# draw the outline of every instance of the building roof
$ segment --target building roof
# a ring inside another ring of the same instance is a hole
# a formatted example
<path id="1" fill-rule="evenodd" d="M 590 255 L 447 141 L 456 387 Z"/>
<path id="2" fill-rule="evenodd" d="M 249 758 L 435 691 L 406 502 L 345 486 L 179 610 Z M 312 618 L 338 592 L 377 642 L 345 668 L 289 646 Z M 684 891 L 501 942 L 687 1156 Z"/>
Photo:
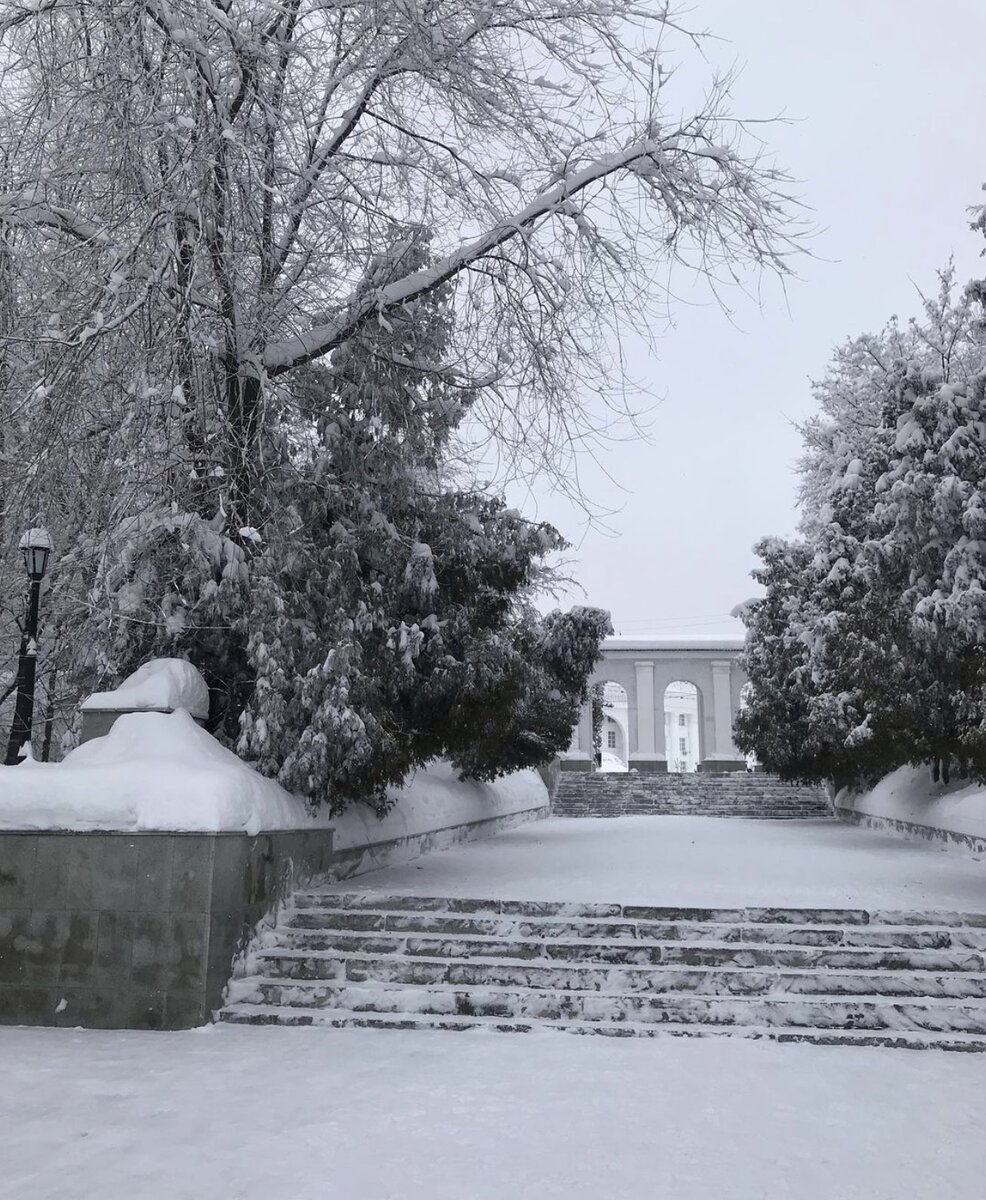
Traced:
<path id="1" fill-rule="evenodd" d="M 678 636 L 648 637 L 615 635 L 604 639 L 602 643 L 603 651 L 704 651 L 728 650 L 741 651 L 746 643 L 743 638 L 731 637 L 694 637 Z"/>

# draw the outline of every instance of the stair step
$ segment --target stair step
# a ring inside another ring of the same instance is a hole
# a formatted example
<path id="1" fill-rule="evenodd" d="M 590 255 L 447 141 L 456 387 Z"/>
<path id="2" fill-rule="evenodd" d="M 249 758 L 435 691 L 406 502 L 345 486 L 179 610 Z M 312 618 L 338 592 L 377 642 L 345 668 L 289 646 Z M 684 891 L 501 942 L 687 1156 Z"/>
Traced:
<path id="1" fill-rule="evenodd" d="M 297 892 L 280 925 L 266 933 L 255 961 L 260 974 L 238 982 L 222 1020 L 398 1028 L 527 1030 L 538 1028 L 628 1036 L 720 1034 L 850 1045 L 932 1046 L 986 1051 L 986 915 L 914 910 L 745 906 L 730 909 L 435 896 L 328 888 Z"/>
<path id="2" fill-rule="evenodd" d="M 643 773 L 583 773 L 567 772 L 562 774 L 552 805 L 552 815 L 558 818 L 640 816 L 698 816 L 735 819 L 800 820 L 833 819 L 827 795 L 821 787 L 787 784 L 775 777 L 741 772 L 687 774 Z"/>
<path id="3" fill-rule="evenodd" d="M 302 908 L 288 916 L 285 928 L 340 930 L 348 932 L 440 933 L 447 935 L 470 935 L 520 939 L 635 940 L 662 941 L 667 940 L 797 944 L 802 945 L 858 945 L 921 948 L 939 948 L 957 945 L 986 948 L 986 928 L 941 927 L 930 922 L 927 926 L 846 922 L 845 929 L 829 914 L 826 924 L 814 923 L 799 926 L 778 921 L 744 920 L 740 913 L 736 919 L 707 920 L 688 918 L 661 920 L 622 917 L 605 921 L 575 918 L 567 921 L 555 917 L 457 914 L 404 910 L 395 913 L 380 909 L 338 909 L 313 905 Z M 766 915 L 787 916 L 780 911 Z"/>
<path id="4" fill-rule="evenodd" d="M 616 943 L 586 940 L 503 939 L 485 936 L 388 935 L 379 933 L 285 929 L 281 935 L 282 944 L 291 949 L 348 951 L 366 954 L 398 954 L 417 957 L 535 960 L 534 959 L 631 966 L 670 965 L 712 966 L 733 964 L 742 968 L 772 967 L 868 970 L 916 970 L 976 972 L 986 970 L 986 953 L 962 948 L 936 949 L 907 949 L 859 947 L 803 946 L 786 943 L 760 944 L 626 940 Z"/>
<path id="5" fill-rule="evenodd" d="M 258 964 L 267 977 L 296 980 L 340 980 L 356 983 L 448 984 L 471 987 L 490 985 L 543 989 L 609 992 L 682 992 L 715 995 L 764 996 L 768 994 L 927 997 L 969 999 L 986 999 L 986 974 L 922 971 L 865 973 L 827 970 L 741 969 L 719 967 L 701 968 L 578 967 L 565 964 L 486 960 L 480 963 L 442 959 L 409 958 L 402 955 L 363 956 L 276 950 L 259 953 Z"/>
<path id="6" fill-rule="evenodd" d="M 330 1007 L 356 1012 L 422 1013 L 440 1016 L 485 1016 L 512 1019 L 695 1024 L 883 1030 L 915 1030 L 938 1033 L 961 1032 L 986 1035 L 986 1005 L 960 1002 L 951 998 L 913 998 L 831 995 L 784 997 L 709 996 L 691 993 L 660 993 L 605 994 L 572 990 L 561 992 L 493 986 L 466 988 L 450 984 L 407 985 L 376 983 L 368 986 L 343 982 L 316 982 L 260 978 L 254 980 L 254 1000 L 277 1007 Z"/>
<path id="7" fill-rule="evenodd" d="M 375 913 L 402 912 L 462 914 L 481 913 L 535 918 L 554 917 L 597 919 L 611 918 L 635 921 L 726 923 L 732 924 L 845 925 L 879 926 L 974 927 L 986 930 L 986 914 L 931 910 L 868 909 L 779 906 L 747 906 L 731 908 L 715 908 L 586 902 L 501 900 L 494 898 L 437 897 L 407 893 L 382 893 L 371 890 L 345 892 L 326 888 L 300 891 L 293 895 L 295 909 L 325 908 L 331 911 L 358 909 Z"/>
<path id="8" fill-rule="evenodd" d="M 225 1008 L 219 1016 L 225 1023 L 272 1024 L 404 1030 L 430 1030 L 510 1032 L 538 1032 L 545 1030 L 598 1036 L 691 1037 L 743 1037 L 748 1039 L 815 1044 L 876 1046 L 905 1049 L 937 1049 L 972 1052 L 986 1052 L 986 1038 L 964 1033 L 935 1034 L 912 1030 L 886 1032 L 768 1027 L 724 1027 L 667 1023 L 657 1025 L 626 1022 L 614 1025 L 565 1021 L 505 1021 L 499 1018 L 433 1016 L 426 1014 L 383 1014 L 312 1008 L 275 1009 L 262 1005 L 242 1003 Z"/>

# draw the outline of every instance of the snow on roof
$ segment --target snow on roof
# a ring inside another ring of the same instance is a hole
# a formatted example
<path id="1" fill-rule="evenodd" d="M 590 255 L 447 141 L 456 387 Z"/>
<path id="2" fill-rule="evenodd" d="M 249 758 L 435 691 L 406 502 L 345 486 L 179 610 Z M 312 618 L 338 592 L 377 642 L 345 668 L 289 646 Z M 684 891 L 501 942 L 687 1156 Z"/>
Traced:
<path id="1" fill-rule="evenodd" d="M 85 710 L 133 711 L 172 711 L 185 708 L 193 717 L 206 718 L 209 710 L 209 691 L 204 679 L 197 669 L 185 660 L 171 658 L 153 659 L 139 668 L 112 691 L 94 693 L 81 703 L 80 709 Z"/>
<path id="2" fill-rule="evenodd" d="M 58 763 L 24 762 L 17 766 L 0 766 L 0 828 L 11 829 L 237 831 L 255 834 L 262 830 L 303 828 L 314 824 L 303 801 L 255 771 L 198 726 L 187 712 L 179 710 L 172 713 L 138 712 L 121 714 L 107 734 L 84 743 Z"/>
<path id="3" fill-rule="evenodd" d="M 744 637 L 699 637 L 684 635 L 663 635 L 659 637 L 650 637 L 635 635 L 616 635 L 605 638 L 602 643 L 602 650 L 668 650 L 683 651 L 732 650 L 741 651 L 746 643 Z"/>

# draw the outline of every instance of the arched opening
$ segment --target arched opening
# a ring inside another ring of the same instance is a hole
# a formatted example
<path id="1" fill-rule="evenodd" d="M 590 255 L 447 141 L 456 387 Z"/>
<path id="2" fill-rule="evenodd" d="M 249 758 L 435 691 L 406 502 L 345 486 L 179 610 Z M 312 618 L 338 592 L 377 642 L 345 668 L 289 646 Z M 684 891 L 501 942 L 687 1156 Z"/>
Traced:
<path id="1" fill-rule="evenodd" d="M 626 772 L 628 768 L 629 742 L 629 709 L 627 693 L 623 686 L 614 682 L 606 681 L 595 685 L 593 689 L 594 733 L 597 740 L 595 765 L 597 770 L 607 772 Z"/>
<path id="2" fill-rule="evenodd" d="M 668 773 L 691 773 L 697 770 L 701 759 L 699 701 L 697 687 L 688 681 L 677 680 L 671 682 L 665 689 L 663 703 L 667 767 Z"/>

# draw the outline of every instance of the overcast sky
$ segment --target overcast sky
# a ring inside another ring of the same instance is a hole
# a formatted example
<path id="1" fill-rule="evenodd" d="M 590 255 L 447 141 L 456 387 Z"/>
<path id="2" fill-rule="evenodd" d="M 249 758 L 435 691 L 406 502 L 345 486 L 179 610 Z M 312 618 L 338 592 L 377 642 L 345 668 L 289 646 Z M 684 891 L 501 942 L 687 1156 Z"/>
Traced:
<path id="1" fill-rule="evenodd" d="M 986 167 L 982 130 L 986 81 L 981 62 L 986 36 L 986 6 L 977 0 L 827 0 L 810 4 L 786 0 L 698 0 L 688 20 L 717 36 L 704 50 L 711 64 L 743 69 L 734 91 L 733 114 L 757 119 L 783 113 L 792 120 L 764 132 L 779 164 L 797 178 L 799 195 L 811 206 L 820 230 L 785 297 L 775 285 L 767 289 L 763 309 L 737 295 L 731 322 L 713 303 L 677 306 L 674 328 L 661 337 L 658 358 L 641 358 L 631 365 L 664 398 L 653 414 L 651 445 L 633 441 L 609 450 L 602 463 L 624 491 L 587 463 L 584 485 L 598 504 L 621 510 L 608 519 L 612 534 L 585 527 L 583 518 L 555 496 L 537 496 L 537 516 L 554 522 L 577 547 L 574 571 L 590 603 L 611 609 L 618 633 L 743 632 L 726 617 L 731 608 L 757 591 L 748 574 L 756 562 L 751 547 L 763 534 L 793 534 L 796 522 L 794 466 L 801 446 L 793 424 L 813 412 L 809 380 L 821 376 L 834 346 L 850 335 L 879 330 L 894 313 L 904 319 L 919 310 L 918 290 L 935 291 L 937 271 L 953 254 L 961 281 L 986 270 L 982 237 L 969 230 L 968 208 L 980 202 Z"/>

